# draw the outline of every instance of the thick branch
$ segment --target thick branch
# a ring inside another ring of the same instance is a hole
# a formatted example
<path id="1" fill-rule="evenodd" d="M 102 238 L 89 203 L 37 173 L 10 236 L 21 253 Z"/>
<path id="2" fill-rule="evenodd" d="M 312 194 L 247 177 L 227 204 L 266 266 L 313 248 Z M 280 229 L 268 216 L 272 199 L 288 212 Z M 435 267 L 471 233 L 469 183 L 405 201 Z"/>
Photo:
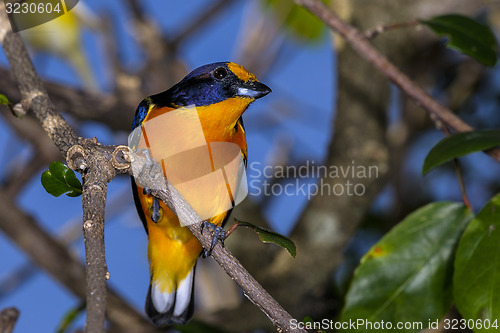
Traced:
<path id="1" fill-rule="evenodd" d="M 30 216 L 23 212 L 12 199 L 0 190 L 0 229 L 41 268 L 45 270 L 75 295 L 84 300 L 86 296 L 85 268 L 78 259 L 71 255 L 65 246 L 50 235 Z M 107 303 L 107 318 L 115 325 L 122 328 L 122 332 L 154 332 L 153 326 L 134 309 L 113 290 L 108 288 Z"/>
<path id="2" fill-rule="evenodd" d="M 28 162 L 23 165 L 16 163 L 15 167 L 12 165 L 8 168 L 10 172 L 4 176 L 6 180 L 4 186 L 8 194 L 14 197 L 23 189 L 25 184 L 30 181 L 35 173 L 39 171 L 42 167 L 47 165 L 51 162 L 61 158 L 60 152 L 50 139 L 46 135 L 44 131 L 40 126 L 37 120 L 31 117 L 25 117 L 21 119 L 14 117 L 9 113 L 0 113 L 4 120 L 9 124 L 11 129 L 17 134 L 17 136 L 30 143 L 34 149 L 34 155 Z"/>
<path id="3" fill-rule="evenodd" d="M 109 169 L 111 156 L 118 157 L 107 147 L 100 147 L 97 142 L 79 139 L 70 127 L 56 111 L 34 69 L 21 39 L 12 31 L 5 12 L 5 6 L 0 4 L 0 40 L 9 59 L 13 73 L 20 87 L 23 106 L 26 110 L 32 110 L 49 136 L 65 156 L 71 168 L 84 173 L 84 194 L 82 199 L 84 208 L 84 226 L 86 245 L 87 265 L 87 322 L 86 331 L 97 332 L 104 331 L 105 291 L 105 278 L 106 272 L 103 235 L 104 225 L 104 212 L 106 185 L 115 175 L 115 171 Z M 293 318 L 274 300 L 225 248 L 217 245 L 212 255 L 215 259 L 240 286 L 247 297 L 267 315 L 280 332 L 304 332 L 304 330 L 292 329 L 290 323 Z M 202 234 L 198 223 L 200 219 L 192 209 L 174 189 L 173 197 L 180 198 L 181 206 L 177 205 L 177 213 L 181 212 L 188 217 L 189 228 L 206 249 L 211 243 L 211 236 Z M 32 252 L 30 253 L 53 269 L 57 262 L 54 255 L 38 257 Z M 72 259 L 60 244 L 54 250 L 66 258 L 66 262 Z M 1 224 L 9 235 L 7 226 L 10 221 L 17 221 L 19 217 L 7 217 L 7 223 Z M 160 198 L 168 200 L 168 193 L 159 193 Z M 19 214 L 23 214 L 8 207 L 6 210 Z M 43 240 L 34 242 L 35 246 L 40 246 Z M 19 237 L 19 233 L 14 232 L 11 238 Z M 36 234 L 43 234 L 43 230 L 38 229 Z M 25 231 L 30 226 L 24 226 L 21 230 Z M 10 200 L 1 200 L 3 205 Z M 74 269 L 79 270 L 79 266 L 75 265 Z M 46 235 L 45 243 L 50 236 Z M 49 242 L 51 247 L 56 244 Z M 86 147 L 79 146 L 79 142 Z M 20 242 L 27 240 L 23 238 Z"/>
<path id="4" fill-rule="evenodd" d="M 101 155 L 97 153 L 91 155 L 86 161 L 89 165 L 88 172 L 83 174 L 83 191 L 82 195 L 83 215 L 83 230 L 85 245 L 86 261 L 87 303 L 93 306 L 87 306 L 87 319 L 85 329 L 86 332 L 99 332 L 104 331 L 106 304 L 106 283 L 107 267 L 105 257 L 104 228 L 104 224 L 106 197 L 107 190 L 108 174 L 101 166 L 106 164 Z"/>
<path id="5" fill-rule="evenodd" d="M 62 117 L 55 109 L 49 98 L 48 94 L 41 81 L 38 77 L 22 40 L 19 35 L 12 31 L 5 9 L 3 1 L 0 5 L 0 41 L 7 57 L 12 71 L 20 90 L 22 99 L 21 101 L 25 110 L 32 110 L 51 139 L 63 154 L 73 145 L 77 142 L 77 137 L 74 132 Z"/>
<path id="6" fill-rule="evenodd" d="M 372 64 L 393 82 L 419 105 L 438 118 L 456 132 L 472 131 L 474 129 L 457 116 L 450 110 L 440 104 L 417 85 L 407 76 L 403 73 L 384 56 L 355 28 L 342 20 L 325 5 L 320 0 L 295 0 L 296 3 L 303 6 L 323 21 L 330 28 L 341 35 L 357 52 L 362 57 Z M 492 149 L 485 152 L 496 160 L 500 162 L 500 149 Z"/>
<path id="7" fill-rule="evenodd" d="M 91 92 L 86 91 L 49 81 L 44 81 L 44 84 L 55 105 L 56 110 L 62 110 L 70 114 L 80 120 L 88 120 L 101 122 L 115 130 L 129 130 L 133 117 L 133 113 L 124 111 L 129 109 L 133 110 L 137 105 L 137 101 L 132 105 L 114 95 Z M 10 99 L 14 103 L 22 99 L 17 87 L 16 80 L 8 69 L 0 67 L 0 91 Z"/>
<path id="8" fill-rule="evenodd" d="M 9 333 L 13 332 L 13 330 L 19 316 L 19 310 L 15 308 L 11 307 L 13 308 L 7 308 L 3 309 L 0 313 L 0 333 Z"/>
<path id="9" fill-rule="evenodd" d="M 71 161 L 81 173 L 85 168 L 90 179 L 84 183 L 83 204 L 84 226 L 84 233 L 87 263 L 87 315 L 86 332 L 105 332 L 106 287 L 106 270 L 104 251 L 104 212 L 106 189 L 106 184 L 112 177 L 108 178 L 108 173 L 103 173 L 106 158 L 101 149 L 92 141 L 85 151 L 81 146 L 77 146 L 78 139 L 75 133 L 54 107 L 40 79 L 39 79 L 20 36 L 12 31 L 5 9 L 3 2 L 0 6 L 0 41 L 9 61 L 11 69 L 18 84 L 22 99 L 23 109 L 32 110 L 51 140 L 55 143 L 63 155 L 67 155 L 68 165 Z M 68 154 L 76 147 L 82 148 L 81 152 Z M 84 161 L 87 152 L 88 161 Z"/>

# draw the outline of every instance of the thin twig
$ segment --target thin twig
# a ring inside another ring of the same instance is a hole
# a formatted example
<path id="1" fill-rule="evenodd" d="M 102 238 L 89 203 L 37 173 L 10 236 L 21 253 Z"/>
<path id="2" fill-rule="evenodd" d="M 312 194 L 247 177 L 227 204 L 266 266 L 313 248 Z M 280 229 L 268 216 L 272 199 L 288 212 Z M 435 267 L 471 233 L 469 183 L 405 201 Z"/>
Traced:
<path id="1" fill-rule="evenodd" d="M 0 333 L 12 333 L 15 325 L 19 316 L 19 310 L 13 307 L 9 308 L 7 308 L 3 309 L 0 313 Z"/>
<path id="2" fill-rule="evenodd" d="M 264 313 L 268 317 L 279 332 L 306 332 L 305 330 L 297 328 L 292 328 L 291 322 L 293 318 L 253 277 L 239 262 L 226 247 L 224 247 L 218 242 L 212 252 L 211 255 L 215 260 L 238 285 L 242 288 L 244 295 Z M 212 235 L 208 233 L 201 233 L 201 219 L 193 209 L 181 196 L 174 187 L 170 186 L 169 190 L 153 191 L 153 194 L 163 200 L 171 210 L 175 212 L 178 216 L 182 216 L 189 229 L 200 242 L 205 249 L 210 248 L 212 240 Z"/>
<path id="3" fill-rule="evenodd" d="M 473 128 L 447 108 L 443 106 L 430 96 L 420 87 L 411 80 L 408 76 L 403 73 L 383 55 L 355 28 L 342 20 L 329 8 L 325 4 L 318 0 L 295 0 L 296 3 L 303 6 L 320 19 L 330 28 L 341 35 L 358 53 L 362 57 L 373 65 L 393 82 L 419 105 L 429 112 L 430 114 L 434 114 L 450 128 L 457 132 L 463 132 L 472 131 Z M 485 152 L 500 163 L 500 149 L 496 148 Z"/>
<path id="4" fill-rule="evenodd" d="M 209 21 L 217 15 L 231 3 L 236 0 L 219 0 L 210 6 L 208 9 L 204 11 L 197 17 L 191 20 L 189 24 L 176 36 L 169 43 L 174 46 L 178 46 L 182 42 L 184 42 L 187 38 L 195 33 L 205 26 Z"/>
<path id="5" fill-rule="evenodd" d="M 41 81 L 37 75 L 23 42 L 19 35 L 13 32 L 5 10 L 5 5 L 2 1 L 0 4 L 0 43 L 1 43 L 21 93 L 21 102 L 25 110 L 32 110 L 51 139 L 63 154 L 72 146 L 77 143 L 77 137 L 75 133 L 59 113 L 55 110 L 54 106 L 50 100 L 47 92 Z"/>
<path id="6" fill-rule="evenodd" d="M 71 87 L 67 85 L 44 80 L 44 84 L 55 105 L 56 110 L 62 110 L 81 120 L 88 120 L 102 122 L 114 130 L 129 130 L 133 117 L 132 111 L 129 115 L 123 110 L 134 109 L 137 105 L 137 101 L 131 104 L 110 94 L 90 92 Z M 21 96 L 18 90 L 16 81 L 8 69 L 0 67 L 0 91 L 9 98 L 10 101 L 15 102 L 21 100 Z"/>
<path id="7" fill-rule="evenodd" d="M 473 212 L 473 208 L 467 195 L 461 167 L 460 163 L 458 158 L 454 158 L 456 159 L 453 159 L 456 173 L 459 186 L 464 204 Z M 451 134 L 449 130 L 443 123 L 443 122 L 438 119 L 433 115 L 431 115 L 431 118 L 437 128 L 441 130 L 444 134 L 446 136 L 450 136 Z"/>
<path id="8" fill-rule="evenodd" d="M 462 169 L 458 158 L 455 158 L 454 161 L 455 168 L 460 189 L 462 197 L 462 199 L 465 205 L 472 211 L 473 211 L 473 207 L 468 198 L 466 190 L 462 172 Z"/>
<path id="9" fill-rule="evenodd" d="M 416 21 L 407 22 L 391 23 L 393 24 L 384 25 L 382 24 L 368 30 L 364 33 L 365 38 L 372 40 L 376 38 L 379 35 L 387 31 L 392 30 L 403 28 L 412 27 L 418 26 L 419 22 L 418 20 L 414 20 Z"/>
<path id="10" fill-rule="evenodd" d="M 71 128 L 55 110 L 34 69 L 19 36 L 13 34 L 5 12 L 4 4 L 0 4 L 0 41 L 11 63 L 11 68 L 20 86 L 25 109 L 33 111 L 50 137 L 65 156 L 70 167 L 83 173 L 84 181 L 83 208 L 87 263 L 87 317 L 86 332 L 100 332 L 104 330 L 105 293 L 103 280 L 106 274 L 103 237 L 106 184 L 119 172 L 125 172 L 116 160 L 119 155 L 112 149 L 121 147 L 105 147 L 92 140 L 78 139 Z M 229 252 L 218 244 L 211 255 L 240 286 L 247 297 L 263 311 L 281 332 L 306 332 L 299 329 L 292 329 L 291 324 L 292 317 L 272 298 Z M 211 245 L 211 235 L 201 233 L 198 216 L 173 188 L 174 198 L 181 198 L 175 202 L 181 203 L 176 212 L 189 215 L 191 223 L 188 227 L 206 249 Z M 43 260 L 51 259 L 47 266 L 54 266 L 54 256 L 46 256 Z M 170 198 L 169 193 L 162 193 L 159 197 L 165 200 Z M 62 247 L 64 255 L 69 256 L 66 250 Z M 14 220 L 18 222 L 18 218 L 12 218 L 7 221 Z M 116 169 L 109 168 L 110 163 Z M 37 233 L 44 233 L 40 228 Z M 0 205 L 9 201 L 5 199 Z M 110 162 L 112 156 L 116 158 Z"/>
<path id="11" fill-rule="evenodd" d="M 229 237 L 232 233 L 233 232 L 238 228 L 239 224 L 236 222 L 234 222 L 232 226 L 227 230 L 226 230 L 225 234 L 225 238 Z"/>

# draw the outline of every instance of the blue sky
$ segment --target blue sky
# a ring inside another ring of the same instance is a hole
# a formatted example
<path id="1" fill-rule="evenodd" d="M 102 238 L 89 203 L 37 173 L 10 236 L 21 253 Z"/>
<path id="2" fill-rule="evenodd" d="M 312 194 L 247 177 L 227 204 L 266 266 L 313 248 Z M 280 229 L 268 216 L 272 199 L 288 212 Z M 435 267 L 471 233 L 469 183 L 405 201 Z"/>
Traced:
<path id="1" fill-rule="evenodd" d="M 253 104 L 244 116 L 249 150 L 249 163 L 258 168 L 267 165 L 270 155 L 280 152 L 274 150 L 279 139 L 290 145 L 290 158 L 296 161 L 315 161 L 319 165 L 324 158 L 327 145 L 331 136 L 332 106 L 335 101 L 335 56 L 331 48 L 329 36 L 326 32 L 321 42 L 312 46 L 306 46 L 294 40 L 287 40 L 285 58 L 280 58 L 277 65 L 259 79 L 273 89 L 273 93 Z M 142 311 L 149 280 L 147 257 L 147 238 L 136 212 L 130 190 L 129 177 L 119 177 L 109 184 L 106 229 L 106 257 L 111 277 L 109 284 L 119 290 L 128 301 Z M 78 305 L 78 300 L 42 271 L 14 292 L 0 299 L 0 308 L 15 306 L 22 310 L 16 332 L 53 332 L 66 311 Z M 180 52 L 190 69 L 212 62 L 229 60 L 235 61 L 235 47 L 239 44 L 241 22 L 245 15 L 255 8 L 257 1 L 240 1 L 235 2 L 201 31 L 193 36 L 181 47 Z M 78 223 L 81 218 L 81 199 L 64 197 L 55 198 L 46 193 L 40 185 L 39 176 L 44 170 L 40 172 L 19 196 L 19 204 L 53 234 L 58 234 L 68 225 Z M 436 169 L 423 179 L 419 171 L 428 151 L 443 136 L 438 131 L 432 131 L 418 139 L 409 153 L 405 167 L 413 177 L 407 180 L 429 189 L 437 200 L 461 200 L 456 179 Z M 143 0 L 148 16 L 157 23 L 166 34 L 174 34 L 214 1 L 208 0 L 172 1 Z M 98 13 L 105 11 L 113 14 L 119 27 L 118 41 L 122 60 L 128 69 L 135 70 L 143 63 L 142 52 L 129 33 L 129 15 L 120 0 L 82 0 L 90 9 Z M 4 177 L 8 168 L 14 168 L 26 161 L 32 153 L 28 145 L 19 140 L 0 117 L 0 179 Z M 266 209 L 265 214 L 277 232 L 288 233 L 306 201 L 305 195 L 282 196 Z M 102 61 L 105 50 L 98 35 L 86 30 L 83 36 L 84 47 L 102 91 L 109 89 L 109 74 L 106 63 Z M 35 64 L 43 77 L 75 86 L 80 84 L 69 65 L 54 58 L 37 58 Z M 7 238 L 0 234 L 0 251 L 3 255 L 0 267 L 0 283 L 10 273 L 28 262 L 26 257 Z M 127 133 L 112 132 L 102 125 L 88 122 L 82 126 L 80 135 L 88 137 L 97 136 L 101 142 L 108 144 L 126 144 Z M 488 178 L 498 174 L 499 166 L 485 155 L 477 154 L 463 160 L 463 165 L 476 171 L 477 177 Z M 469 191 L 474 207 L 479 208 L 487 199 L 482 188 L 475 186 L 476 182 L 470 181 Z M 389 207 L 394 192 L 387 188 L 376 203 L 376 207 Z M 277 105 L 286 108 L 288 102 L 301 111 L 280 116 L 272 110 Z M 81 239 L 72 245 L 83 259 L 83 243 Z M 395 92 L 391 115 L 397 117 L 398 94 Z M 248 200 L 263 200 L 251 190 Z M 123 204 L 121 210 L 111 209 L 114 201 Z M 6 65 L 5 55 L 0 50 L 0 64 Z M 267 129 L 262 123 L 269 121 L 270 116 L 274 124 Z M 249 167 L 248 177 L 256 176 Z M 123 110 L 132 114 L 136 110 Z M 83 317 L 77 323 L 83 324 Z"/>

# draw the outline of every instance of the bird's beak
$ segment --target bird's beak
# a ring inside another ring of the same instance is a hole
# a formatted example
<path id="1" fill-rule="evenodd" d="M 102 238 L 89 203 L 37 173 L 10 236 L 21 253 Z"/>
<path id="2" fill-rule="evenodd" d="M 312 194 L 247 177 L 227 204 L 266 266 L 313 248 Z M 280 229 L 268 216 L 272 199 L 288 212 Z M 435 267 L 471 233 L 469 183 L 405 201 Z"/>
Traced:
<path id="1" fill-rule="evenodd" d="M 260 82 L 251 80 L 252 81 L 249 81 L 245 82 L 237 87 L 237 94 L 235 95 L 242 97 L 246 97 L 256 99 L 263 97 L 268 94 L 272 91 L 268 86 Z"/>

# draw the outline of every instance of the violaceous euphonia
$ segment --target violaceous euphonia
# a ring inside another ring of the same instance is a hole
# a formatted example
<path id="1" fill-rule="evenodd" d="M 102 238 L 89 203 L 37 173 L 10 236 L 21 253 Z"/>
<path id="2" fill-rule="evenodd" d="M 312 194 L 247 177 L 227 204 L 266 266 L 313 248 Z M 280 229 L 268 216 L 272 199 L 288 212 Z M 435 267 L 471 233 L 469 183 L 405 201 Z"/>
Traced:
<path id="1" fill-rule="evenodd" d="M 187 75 L 184 79 L 166 91 L 145 98 L 138 106 L 131 130 L 140 133 L 141 142 L 147 148 L 156 147 L 151 157 L 161 164 L 166 177 L 171 183 L 173 176 L 167 169 L 170 160 L 162 160 L 160 155 L 175 152 L 182 152 L 181 146 L 189 147 L 200 134 L 196 132 L 196 126 L 180 125 L 172 125 L 170 115 L 178 113 L 180 118 L 186 120 L 199 119 L 202 135 L 210 148 L 216 143 L 230 143 L 239 148 L 238 152 L 246 168 L 247 154 L 247 147 L 242 115 L 251 103 L 271 92 L 270 88 L 257 80 L 255 76 L 240 65 L 230 62 L 218 62 L 199 67 Z M 195 264 L 203 251 L 201 244 L 172 211 L 161 201 L 151 195 L 150 189 L 141 187 L 140 182 L 133 179 L 132 184 L 136 206 L 149 239 L 148 252 L 151 278 L 146 300 L 145 311 L 155 325 L 160 326 L 175 324 L 184 324 L 192 317 L 194 307 L 193 296 Z M 221 228 L 229 216 L 229 210 L 211 216 L 204 221 Z M 220 206 L 220 193 L 202 193 L 205 206 Z M 156 120 L 155 130 L 144 131 L 149 121 Z M 214 158 L 210 155 L 210 163 L 214 169 Z M 170 139 L 165 139 L 165 134 L 171 134 Z"/>

